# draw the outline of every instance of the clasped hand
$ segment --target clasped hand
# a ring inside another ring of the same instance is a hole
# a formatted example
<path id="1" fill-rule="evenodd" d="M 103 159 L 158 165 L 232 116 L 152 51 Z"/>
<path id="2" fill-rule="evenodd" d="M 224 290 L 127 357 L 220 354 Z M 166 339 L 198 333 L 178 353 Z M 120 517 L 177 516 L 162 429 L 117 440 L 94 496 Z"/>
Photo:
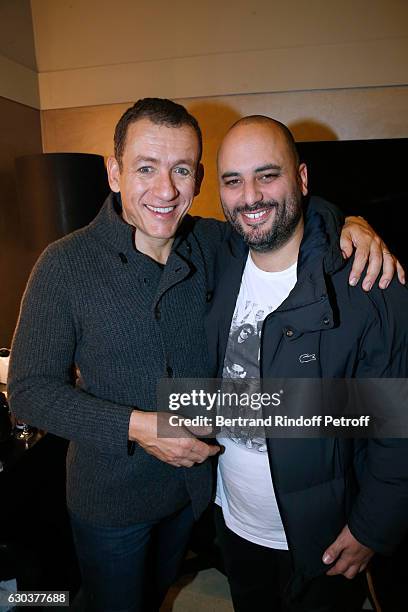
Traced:
<path id="1" fill-rule="evenodd" d="M 197 463 L 202 463 L 209 457 L 217 454 L 221 448 L 217 445 L 206 443 L 196 438 L 191 431 L 181 425 L 177 427 L 177 438 L 174 429 L 169 423 L 169 415 L 165 413 L 149 412 L 134 410 L 131 415 L 129 429 L 129 439 L 136 441 L 145 451 L 158 459 L 176 467 L 191 467 Z"/>

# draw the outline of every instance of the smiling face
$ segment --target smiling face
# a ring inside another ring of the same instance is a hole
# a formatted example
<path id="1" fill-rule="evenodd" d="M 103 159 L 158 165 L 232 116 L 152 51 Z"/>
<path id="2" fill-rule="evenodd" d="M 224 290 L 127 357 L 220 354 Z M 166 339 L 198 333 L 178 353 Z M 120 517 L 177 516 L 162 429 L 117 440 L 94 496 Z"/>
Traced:
<path id="1" fill-rule="evenodd" d="M 194 196 L 199 192 L 199 161 L 200 149 L 197 135 L 191 126 L 170 127 L 160 124 L 156 124 L 145 117 L 130 124 L 127 131 L 121 166 L 115 158 L 109 158 L 107 166 L 110 186 L 113 192 L 121 192 L 122 206 L 122 216 L 125 221 L 136 228 L 135 242 L 138 249 L 147 254 L 153 254 L 158 250 L 170 247 L 178 227 L 191 206 Z"/>
<path id="2" fill-rule="evenodd" d="M 221 201 L 226 218 L 243 237 L 252 250 L 260 252 L 274 251 L 287 243 L 299 225 L 302 217 L 301 201 L 303 195 L 307 195 L 307 170 L 304 164 L 299 165 L 294 151 L 283 128 L 278 123 L 266 118 L 252 120 L 248 118 L 241 121 L 231 128 L 224 140 L 219 151 L 218 166 L 219 186 Z"/>

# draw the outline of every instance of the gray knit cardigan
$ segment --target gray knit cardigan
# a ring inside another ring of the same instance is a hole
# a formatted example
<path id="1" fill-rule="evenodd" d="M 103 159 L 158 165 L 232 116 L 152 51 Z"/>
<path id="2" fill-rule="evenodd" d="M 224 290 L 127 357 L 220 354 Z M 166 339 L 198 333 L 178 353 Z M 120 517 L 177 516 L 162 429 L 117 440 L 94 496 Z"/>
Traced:
<path id="1" fill-rule="evenodd" d="M 133 457 L 127 454 L 128 425 L 132 408 L 148 411 L 157 411 L 156 384 L 161 377 L 210 377 L 203 321 L 206 302 L 211 295 L 215 251 L 222 238 L 224 224 L 215 220 L 186 217 L 175 240 L 171 254 L 164 269 L 134 248 L 134 228 L 121 220 L 115 195 L 111 194 L 92 224 L 50 245 L 41 256 L 33 270 L 24 295 L 19 319 L 12 346 L 9 377 L 9 394 L 11 409 L 20 419 L 70 440 L 67 461 L 67 498 L 70 511 L 88 522 L 102 526 L 122 526 L 163 517 L 182 507 L 191 499 L 196 517 L 204 510 L 211 497 L 211 467 L 208 462 L 189 468 L 175 468 L 151 456 L 137 445 Z M 80 369 L 80 379 L 75 387 L 72 381 L 74 365 Z"/>

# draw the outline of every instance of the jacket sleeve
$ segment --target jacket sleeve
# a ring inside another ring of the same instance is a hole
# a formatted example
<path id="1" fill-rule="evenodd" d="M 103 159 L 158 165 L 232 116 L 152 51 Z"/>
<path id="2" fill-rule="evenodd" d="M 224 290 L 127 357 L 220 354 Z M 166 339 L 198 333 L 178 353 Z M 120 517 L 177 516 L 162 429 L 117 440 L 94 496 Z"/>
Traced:
<path id="1" fill-rule="evenodd" d="M 349 523 L 349 527 L 354 536 L 362 543 L 378 552 L 389 553 L 401 542 L 408 530 L 408 438 L 390 439 L 368 439 L 365 444 L 364 451 L 356 456 L 356 469 L 359 476 L 360 490 L 352 509 Z M 408 310 L 408 290 L 394 282 L 386 292 L 375 289 L 370 297 L 376 313 L 375 319 L 368 328 L 362 347 L 363 358 L 355 376 L 367 378 L 401 378 L 400 384 L 405 385 L 408 371 L 408 335 L 406 317 Z"/>
<path id="2" fill-rule="evenodd" d="M 117 404 L 92 396 L 75 386 L 73 374 L 75 355 L 80 328 L 73 313 L 68 289 L 58 254 L 58 249 L 55 244 L 47 248 L 38 261 L 33 270 L 23 297 L 19 318 L 12 345 L 8 384 L 8 396 L 12 412 L 20 419 L 32 425 L 71 440 L 99 447 L 106 452 L 126 454 L 129 420 L 133 407 Z"/>

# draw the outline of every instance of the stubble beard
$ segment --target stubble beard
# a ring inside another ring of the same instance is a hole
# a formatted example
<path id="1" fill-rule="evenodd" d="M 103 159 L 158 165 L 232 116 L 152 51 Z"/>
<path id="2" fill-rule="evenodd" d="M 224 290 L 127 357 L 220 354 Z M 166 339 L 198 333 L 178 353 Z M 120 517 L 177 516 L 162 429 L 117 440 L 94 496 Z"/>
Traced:
<path id="1" fill-rule="evenodd" d="M 287 243 L 294 233 L 302 217 L 302 198 L 300 192 L 292 194 L 280 202 L 273 200 L 258 202 L 251 206 L 245 205 L 236 208 L 232 211 L 228 210 L 222 201 L 221 202 L 227 220 L 242 237 L 251 250 L 262 253 L 279 249 Z M 242 225 L 239 219 L 239 214 L 243 212 L 255 212 L 258 210 L 275 207 L 275 215 L 271 226 L 265 230 L 262 225 L 251 227 Z"/>

